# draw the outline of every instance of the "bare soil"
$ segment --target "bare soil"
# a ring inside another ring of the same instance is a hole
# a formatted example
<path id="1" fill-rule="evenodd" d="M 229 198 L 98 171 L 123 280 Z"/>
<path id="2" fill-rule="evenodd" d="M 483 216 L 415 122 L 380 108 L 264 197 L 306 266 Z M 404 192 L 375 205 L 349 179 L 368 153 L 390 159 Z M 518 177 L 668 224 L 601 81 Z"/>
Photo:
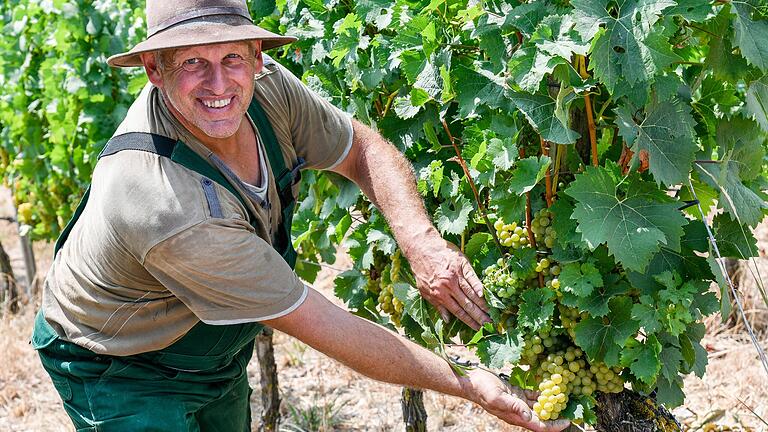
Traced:
<path id="1" fill-rule="evenodd" d="M 284 420 L 281 429 L 285 431 L 389 431 L 403 429 L 400 407 L 400 388 L 365 378 L 292 338 L 276 332 L 275 339 L 275 355 L 278 366 Z M 687 398 L 684 406 L 675 409 L 674 413 L 684 424 L 686 430 L 718 430 L 709 428 L 718 424 L 724 430 L 768 430 L 758 417 L 768 420 L 768 374 L 760 365 L 754 348 L 743 331 L 724 331 L 719 320 L 710 320 L 704 344 L 710 354 L 709 365 L 704 380 L 689 376 L 685 381 Z M 73 428 L 50 381 L 28 341 L 39 297 L 34 295 L 26 299 L 19 314 L 0 316 L 0 431 L 70 432 Z M 516 431 L 520 429 L 503 424 L 473 404 L 456 398 L 428 392 L 424 399 L 429 418 L 428 429 L 434 431 Z M 16 225 L 0 220 L 0 242 L 11 257 L 17 279 L 24 273 Z M 251 385 L 256 390 L 252 399 L 253 430 L 257 430 L 261 406 L 258 396 L 259 376 L 255 358 L 248 370 Z M 331 299 L 333 277 L 349 263 L 342 258 L 335 269 L 325 269 L 315 286 Z M 50 264 L 52 249 L 51 244 L 35 244 L 39 275 L 44 275 Z M 6 191 L 0 191 L 0 216 L 9 216 L 13 214 Z M 751 313 L 763 320 L 767 318 L 764 310 Z M 763 243 L 762 260 L 767 261 Z M 23 287 L 27 283 L 22 279 L 18 282 Z M 762 342 L 768 341 L 763 333 Z"/>

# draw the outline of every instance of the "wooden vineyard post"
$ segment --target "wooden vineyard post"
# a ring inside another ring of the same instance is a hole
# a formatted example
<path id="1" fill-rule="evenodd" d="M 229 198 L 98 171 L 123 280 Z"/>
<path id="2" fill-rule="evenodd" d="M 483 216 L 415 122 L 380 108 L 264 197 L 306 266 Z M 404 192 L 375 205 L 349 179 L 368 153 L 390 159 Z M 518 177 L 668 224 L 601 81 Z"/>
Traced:
<path id="1" fill-rule="evenodd" d="M 424 391 L 405 387 L 402 391 L 401 405 L 403 413 L 403 419 L 406 432 L 426 432 L 427 428 L 427 414 L 424 406 L 423 399 Z"/>
<path id="2" fill-rule="evenodd" d="M 0 277 L 3 277 L 0 281 L 0 303 L 3 304 L 3 312 L 8 311 L 15 314 L 18 310 L 18 293 L 15 279 L 8 254 L 5 251 L 1 243 L 0 245 Z"/>
<path id="3" fill-rule="evenodd" d="M 268 432 L 277 432 L 280 419 L 280 404 L 277 368 L 274 357 L 273 334 L 273 329 L 265 327 L 263 331 L 256 337 L 256 350 L 259 363 L 261 388 L 261 397 L 263 409 L 259 431 Z"/>
<path id="4" fill-rule="evenodd" d="M 36 281 L 36 273 L 37 275 L 36 265 L 32 243 L 28 234 L 29 227 L 25 226 L 24 227 L 20 226 L 19 232 L 20 238 L 20 245 L 25 266 L 26 286 L 26 293 L 29 299 L 35 294 L 35 290 L 34 285 Z"/>

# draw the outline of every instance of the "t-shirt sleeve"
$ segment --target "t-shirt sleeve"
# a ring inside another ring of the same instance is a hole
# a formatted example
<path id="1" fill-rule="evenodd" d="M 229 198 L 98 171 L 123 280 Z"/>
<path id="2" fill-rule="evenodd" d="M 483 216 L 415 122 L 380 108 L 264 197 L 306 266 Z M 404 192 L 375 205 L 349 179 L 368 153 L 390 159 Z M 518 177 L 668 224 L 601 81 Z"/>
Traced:
<path id="1" fill-rule="evenodd" d="M 307 87 L 289 71 L 282 66 L 278 66 L 282 79 L 287 98 L 291 133 L 293 142 L 297 155 L 305 159 L 307 168 L 328 170 L 342 162 L 351 149 L 353 132 L 352 127 L 351 117 L 331 104 Z"/>
<path id="2" fill-rule="evenodd" d="M 306 299 L 307 289 L 280 255 L 266 242 L 237 221 L 225 219 L 209 219 L 182 231 L 158 243 L 147 254 L 144 261 L 145 268 L 174 295 L 180 299 L 199 319 L 208 324 L 221 325 L 260 321 L 280 317 L 296 309 Z"/>

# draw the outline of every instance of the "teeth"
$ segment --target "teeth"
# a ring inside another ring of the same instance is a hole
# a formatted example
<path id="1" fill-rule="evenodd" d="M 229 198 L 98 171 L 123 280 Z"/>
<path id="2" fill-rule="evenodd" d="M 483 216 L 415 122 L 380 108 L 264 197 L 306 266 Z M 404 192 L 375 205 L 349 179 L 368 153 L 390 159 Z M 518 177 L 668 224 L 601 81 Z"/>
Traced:
<path id="1" fill-rule="evenodd" d="M 204 105 L 210 108 L 221 108 L 226 106 L 230 104 L 232 98 L 228 98 L 228 99 L 217 100 L 213 101 L 203 101 Z"/>

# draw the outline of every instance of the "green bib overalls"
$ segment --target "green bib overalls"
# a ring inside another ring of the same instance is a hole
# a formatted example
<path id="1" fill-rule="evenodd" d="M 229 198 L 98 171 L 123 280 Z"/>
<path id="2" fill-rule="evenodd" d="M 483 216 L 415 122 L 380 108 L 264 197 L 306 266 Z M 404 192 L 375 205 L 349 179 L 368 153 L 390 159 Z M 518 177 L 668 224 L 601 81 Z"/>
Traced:
<path id="1" fill-rule="evenodd" d="M 264 328 L 260 323 L 214 326 L 200 322 L 178 341 L 165 349 L 129 356 L 100 355 L 58 337 L 39 311 L 35 321 L 32 342 L 63 401 L 64 407 L 78 431 L 137 432 L 219 431 L 224 432 L 249 431 L 251 422 L 249 398 L 251 392 L 245 369 L 252 355 L 255 336 Z M 282 208 L 282 220 L 273 246 L 291 266 L 295 265 L 296 253 L 291 244 L 290 231 L 294 201 L 291 187 L 298 179 L 301 162 L 293 169 L 287 169 L 273 130 L 262 108 L 254 97 L 248 111 L 260 132 L 276 181 Z M 184 144 L 158 135 L 133 133 L 113 138 L 108 142 L 99 158 L 127 149 L 147 151 L 164 156 L 226 187 L 245 204 L 244 199 L 218 170 Z M 89 189 L 85 194 L 75 214 L 56 242 L 55 252 L 61 248 L 88 201 Z M 255 223 L 255 215 L 249 214 L 251 223 Z"/>

